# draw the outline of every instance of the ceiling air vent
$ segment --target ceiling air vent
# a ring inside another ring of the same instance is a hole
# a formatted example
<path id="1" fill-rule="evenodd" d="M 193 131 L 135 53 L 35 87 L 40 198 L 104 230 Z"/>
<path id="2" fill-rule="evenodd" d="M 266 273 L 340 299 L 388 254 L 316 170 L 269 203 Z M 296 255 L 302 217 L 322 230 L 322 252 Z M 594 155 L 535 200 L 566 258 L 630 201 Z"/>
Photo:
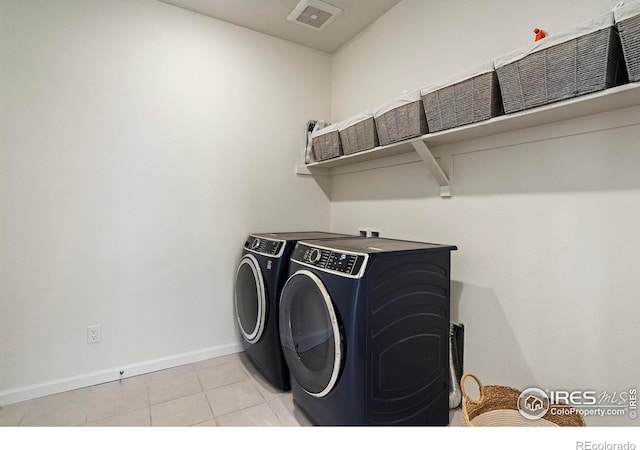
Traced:
<path id="1" fill-rule="evenodd" d="M 286 19 L 292 22 L 318 30 L 322 30 L 338 16 L 342 11 L 341 9 L 318 0 L 301 0 L 294 10 L 289 15 Z"/>

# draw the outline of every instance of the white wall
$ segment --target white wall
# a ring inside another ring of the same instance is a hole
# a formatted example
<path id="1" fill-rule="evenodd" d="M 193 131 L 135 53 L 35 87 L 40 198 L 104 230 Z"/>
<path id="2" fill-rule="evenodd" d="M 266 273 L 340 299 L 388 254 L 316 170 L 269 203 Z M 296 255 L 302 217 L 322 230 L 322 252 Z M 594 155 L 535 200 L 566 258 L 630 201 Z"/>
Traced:
<path id="1" fill-rule="evenodd" d="M 309 118 L 329 117 L 330 60 L 327 55 L 152 0 L 112 0 L 101 2 L 81 0 L 3 0 L 0 4 L 0 404 L 117 377 L 116 370 L 126 366 L 128 374 L 236 351 L 239 342 L 232 310 L 233 278 L 243 241 L 248 232 L 329 229 L 329 200 L 315 181 L 295 177 L 293 167 L 303 161 L 304 128 Z M 89 346 L 86 342 L 86 326 L 100 323 L 103 342 Z"/>
<path id="2" fill-rule="evenodd" d="M 435 180 L 420 162 L 334 176 L 331 188 L 332 230 L 351 233 L 359 227 L 380 228 L 383 236 L 455 244 L 460 249 L 452 255 L 452 319 L 466 323 L 465 371 L 476 373 L 486 384 L 504 384 L 522 388 L 537 386 L 548 389 L 567 389 L 621 391 L 637 386 L 640 375 L 639 343 L 640 231 L 640 107 L 439 147 L 434 152 L 444 163 L 451 161 L 453 197 L 441 200 Z M 332 120 L 338 121 L 397 97 L 404 89 L 415 89 L 491 59 L 534 40 L 533 28 L 540 27 L 553 33 L 612 9 L 614 0 L 516 2 L 503 0 L 470 1 L 404 0 L 332 57 Z M 589 425 L 638 425 L 638 420 L 612 417 L 586 419 Z"/>

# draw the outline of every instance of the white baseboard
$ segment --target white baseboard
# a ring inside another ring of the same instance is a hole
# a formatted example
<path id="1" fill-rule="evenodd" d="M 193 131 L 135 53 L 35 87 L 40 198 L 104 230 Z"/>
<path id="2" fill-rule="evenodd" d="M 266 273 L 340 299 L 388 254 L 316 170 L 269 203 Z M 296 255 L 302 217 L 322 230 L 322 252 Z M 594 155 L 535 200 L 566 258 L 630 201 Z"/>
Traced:
<path id="1" fill-rule="evenodd" d="M 156 359 L 125 366 L 119 366 L 108 369 L 42 383 L 35 384 L 8 390 L 0 391 L 0 406 L 7 405 L 36 398 L 59 393 L 125 378 L 131 377 L 213 358 L 243 351 L 241 343 L 234 343 Z M 124 372 L 121 377 L 120 371 Z"/>

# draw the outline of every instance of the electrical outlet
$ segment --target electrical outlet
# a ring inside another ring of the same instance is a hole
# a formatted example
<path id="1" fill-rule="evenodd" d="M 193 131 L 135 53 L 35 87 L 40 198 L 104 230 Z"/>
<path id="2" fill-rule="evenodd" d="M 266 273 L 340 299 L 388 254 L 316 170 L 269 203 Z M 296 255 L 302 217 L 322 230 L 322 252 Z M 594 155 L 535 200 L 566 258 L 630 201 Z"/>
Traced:
<path id="1" fill-rule="evenodd" d="M 101 340 L 101 327 L 102 326 L 98 325 L 87 326 L 87 343 L 90 344 L 99 343 Z"/>
<path id="2" fill-rule="evenodd" d="M 358 229 L 360 237 L 380 237 L 381 232 L 379 229 L 365 228 L 364 227 Z"/>

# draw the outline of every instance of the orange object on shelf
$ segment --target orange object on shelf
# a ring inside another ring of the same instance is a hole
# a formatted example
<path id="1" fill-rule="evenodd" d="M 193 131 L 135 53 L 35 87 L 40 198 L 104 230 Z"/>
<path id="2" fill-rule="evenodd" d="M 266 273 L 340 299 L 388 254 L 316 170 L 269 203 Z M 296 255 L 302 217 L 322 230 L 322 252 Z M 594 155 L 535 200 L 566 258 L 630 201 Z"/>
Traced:
<path id="1" fill-rule="evenodd" d="M 545 36 L 546 38 L 546 33 L 542 30 L 538 28 L 536 28 L 533 30 L 536 35 L 535 37 L 535 41 L 537 41 L 543 39 Z"/>

